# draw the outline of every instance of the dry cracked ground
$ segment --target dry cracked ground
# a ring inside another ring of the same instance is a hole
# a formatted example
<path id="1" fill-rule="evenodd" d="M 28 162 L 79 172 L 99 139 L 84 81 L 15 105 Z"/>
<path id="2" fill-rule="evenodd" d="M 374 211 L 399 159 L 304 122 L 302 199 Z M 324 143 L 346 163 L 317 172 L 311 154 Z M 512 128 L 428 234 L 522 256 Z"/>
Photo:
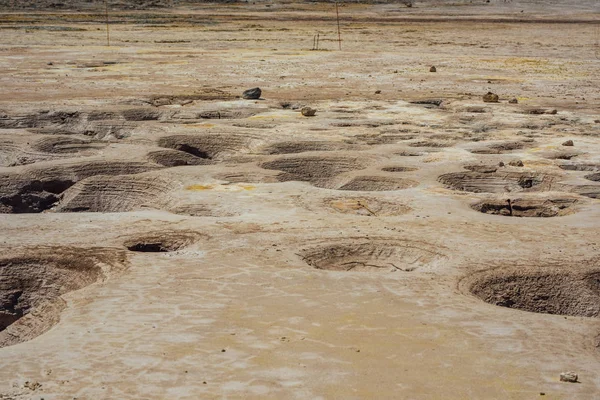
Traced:
<path id="1" fill-rule="evenodd" d="M 410 8 L 400 4 L 340 5 L 342 48 L 340 52 L 333 4 L 311 3 L 203 5 L 156 10 L 110 11 L 110 48 L 107 44 L 101 8 L 82 11 L 1 9 L 0 32 L 0 399 L 592 399 L 600 396 L 600 15 L 597 2 L 491 2 L 417 2 Z M 250 87 L 261 87 L 262 99 L 246 100 L 240 94 Z M 560 382 L 559 375 L 569 370 L 578 374 L 578 383 Z M 316 117 L 301 116 L 303 105 L 317 109 Z M 499 95 L 497 104 L 481 100 L 488 91 Z"/>

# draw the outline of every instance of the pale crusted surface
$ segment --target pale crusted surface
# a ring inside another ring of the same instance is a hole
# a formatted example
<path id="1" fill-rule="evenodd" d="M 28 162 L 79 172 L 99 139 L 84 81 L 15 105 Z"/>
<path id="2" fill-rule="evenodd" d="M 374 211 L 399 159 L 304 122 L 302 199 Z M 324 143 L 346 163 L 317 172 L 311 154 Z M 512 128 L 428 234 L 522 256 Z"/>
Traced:
<path id="1" fill-rule="evenodd" d="M 0 84 L 0 226 L 2 323 L 15 322 L 0 334 L 20 344 L 0 348 L 0 398 L 43 399 L 233 398 L 238 399 L 530 399 L 592 399 L 600 393 L 598 294 L 600 122 L 598 93 L 600 45 L 597 2 L 491 2 L 487 4 L 418 2 L 410 9 L 397 4 L 341 6 L 343 50 L 339 52 L 332 4 L 282 4 L 204 5 L 170 11 L 112 13 L 110 48 L 97 13 L 50 14 L 33 12 L 0 15 Z M 239 100 L 244 89 L 260 86 L 263 100 Z M 560 383 L 560 372 L 576 371 L 579 384 Z M 497 92 L 501 103 L 482 103 L 483 93 Z M 300 115 L 303 105 L 318 110 L 313 118 Z M 317 32 L 321 51 L 310 51 Z M 560 145 L 571 138 L 574 147 Z"/>

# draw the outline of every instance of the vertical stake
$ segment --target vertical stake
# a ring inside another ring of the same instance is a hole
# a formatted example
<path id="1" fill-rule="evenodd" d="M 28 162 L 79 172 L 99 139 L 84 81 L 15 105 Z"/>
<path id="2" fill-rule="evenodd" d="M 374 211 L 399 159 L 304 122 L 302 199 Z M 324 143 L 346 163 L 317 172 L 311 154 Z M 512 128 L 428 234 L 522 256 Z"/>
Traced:
<path id="1" fill-rule="evenodd" d="M 339 50 L 341 50 L 342 49 L 341 44 L 341 39 L 340 26 L 339 15 L 338 4 L 337 0 L 336 0 L 335 4 L 337 20 L 338 38 L 339 46 Z"/>
<path id="2" fill-rule="evenodd" d="M 107 46 L 110 47 L 110 39 L 109 24 L 108 5 L 108 0 L 104 0 L 105 10 L 106 29 L 107 39 Z"/>

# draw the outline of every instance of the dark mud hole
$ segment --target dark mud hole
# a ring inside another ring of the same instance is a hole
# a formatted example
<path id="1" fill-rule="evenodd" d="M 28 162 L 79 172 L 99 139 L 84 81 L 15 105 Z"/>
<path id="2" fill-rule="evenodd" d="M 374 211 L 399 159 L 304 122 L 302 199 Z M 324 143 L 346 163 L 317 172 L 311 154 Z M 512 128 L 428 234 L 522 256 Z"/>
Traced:
<path id="1" fill-rule="evenodd" d="M 576 272 L 552 270 L 531 272 L 523 271 L 493 271 L 485 273 L 474 279 L 469 288 L 470 292 L 487 303 L 503 307 L 511 308 L 538 313 L 588 317 L 600 317 L 600 271 Z"/>
<path id="2" fill-rule="evenodd" d="M 496 199 L 486 200 L 473 204 L 472 208 L 480 212 L 488 214 L 517 217 L 553 217 L 567 215 L 574 212 L 573 206 L 577 203 L 576 199 L 565 198 L 547 199 L 527 199 L 517 198 L 504 200 Z"/>

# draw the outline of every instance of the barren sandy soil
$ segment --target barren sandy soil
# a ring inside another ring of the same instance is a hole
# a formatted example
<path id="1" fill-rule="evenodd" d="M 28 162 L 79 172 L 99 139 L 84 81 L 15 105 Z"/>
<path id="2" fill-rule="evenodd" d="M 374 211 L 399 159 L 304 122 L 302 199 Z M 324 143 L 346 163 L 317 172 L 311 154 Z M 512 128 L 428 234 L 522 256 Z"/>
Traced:
<path id="1" fill-rule="evenodd" d="M 101 9 L 82 12 L 2 9 L 0 25 L 0 399 L 591 399 L 600 397 L 600 19 L 598 2 L 492 2 L 488 3 L 344 5 L 340 8 L 342 48 L 339 52 L 333 4 L 286 4 L 200 5 L 163 10 L 111 11 L 111 46 L 107 47 Z M 243 90 L 260 86 L 261 100 L 242 99 Z M 577 372 L 579 383 L 560 382 L 560 373 Z M 488 91 L 499 95 L 498 104 L 481 100 Z M 303 105 L 317 109 L 316 117 L 301 116 Z M 318 32 L 320 50 L 312 50 Z"/>

